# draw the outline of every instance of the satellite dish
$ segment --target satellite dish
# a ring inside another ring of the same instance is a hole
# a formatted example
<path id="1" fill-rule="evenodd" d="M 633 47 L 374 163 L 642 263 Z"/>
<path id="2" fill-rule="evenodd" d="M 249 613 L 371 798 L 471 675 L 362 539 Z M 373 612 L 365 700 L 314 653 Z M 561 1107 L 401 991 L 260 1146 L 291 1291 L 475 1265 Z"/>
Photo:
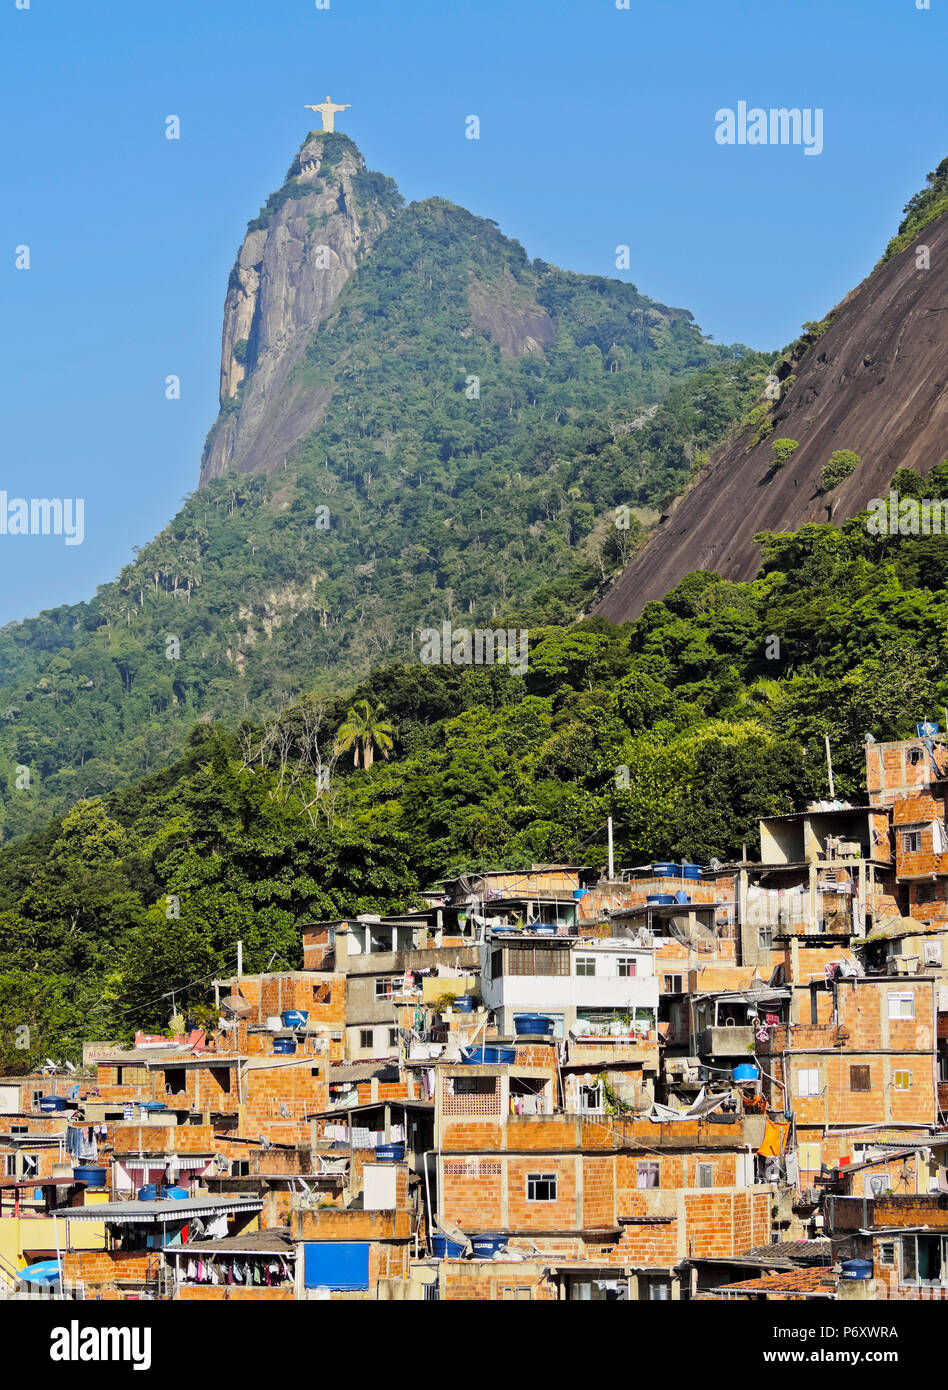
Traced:
<path id="1" fill-rule="evenodd" d="M 876 741 L 875 737 L 870 733 L 872 732 L 867 732 L 864 736 L 864 743 L 868 745 L 869 744 L 874 744 Z"/>

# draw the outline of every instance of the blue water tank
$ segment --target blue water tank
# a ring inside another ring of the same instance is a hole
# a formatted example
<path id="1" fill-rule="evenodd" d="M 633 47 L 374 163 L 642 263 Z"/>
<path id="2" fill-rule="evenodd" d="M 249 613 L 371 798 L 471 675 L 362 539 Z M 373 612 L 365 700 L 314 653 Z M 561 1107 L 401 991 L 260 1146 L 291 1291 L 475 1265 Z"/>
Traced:
<path id="1" fill-rule="evenodd" d="M 472 997 L 468 996 L 458 996 L 452 1000 L 451 1007 L 454 1011 L 464 1013 L 469 1013 L 474 1011 L 474 1001 Z"/>
<path id="2" fill-rule="evenodd" d="M 398 1142 L 394 1142 L 377 1146 L 376 1151 L 376 1159 L 380 1162 L 399 1162 L 404 1159 L 405 1147 L 404 1143 Z"/>
<path id="3" fill-rule="evenodd" d="M 169 1199 L 182 1200 L 187 1198 L 189 1194 L 187 1189 L 179 1186 L 169 1186 L 164 1189 L 164 1196 Z"/>
<path id="4" fill-rule="evenodd" d="M 462 1257 L 466 1248 L 464 1244 L 452 1240 L 444 1235 L 432 1234 L 431 1239 L 432 1253 L 436 1259 L 452 1258 L 458 1258 Z"/>
<path id="5" fill-rule="evenodd" d="M 703 871 L 701 865 L 687 863 L 683 863 L 680 867 L 680 876 L 687 879 L 693 879 L 697 880 L 701 879 Z"/>
<path id="6" fill-rule="evenodd" d="M 298 1048 L 295 1039 L 289 1038 L 275 1038 L 273 1045 L 275 1054 L 294 1054 Z"/>
<path id="7" fill-rule="evenodd" d="M 669 905 L 675 902 L 675 896 L 670 893 L 666 894 L 661 894 L 649 895 L 646 900 L 647 905 Z"/>
<path id="8" fill-rule="evenodd" d="M 668 862 L 654 863 L 651 870 L 654 877 L 679 877 L 679 866 L 673 863 Z"/>
<path id="9" fill-rule="evenodd" d="M 74 1177 L 77 1182 L 85 1182 L 89 1188 L 96 1188 L 100 1189 L 106 1187 L 108 1170 L 104 1167 L 82 1165 L 74 1167 Z"/>
<path id="10" fill-rule="evenodd" d="M 758 1067 L 749 1063 L 741 1063 L 733 1067 L 732 1075 L 735 1082 L 756 1082 L 759 1078 L 760 1073 Z"/>
<path id="11" fill-rule="evenodd" d="M 41 1112 L 48 1113 L 53 1113 L 62 1111 L 67 1108 L 69 1103 L 65 1098 L 56 1096 L 45 1096 L 40 1099 L 39 1106 Z"/>
<path id="12" fill-rule="evenodd" d="M 553 1032 L 554 1021 L 551 1017 L 542 1015 L 524 1014 L 515 1016 L 514 1023 L 515 1033 L 519 1036 L 547 1036 Z"/>
<path id="13" fill-rule="evenodd" d="M 679 903 L 690 903 L 691 900 L 687 890 L 677 890 L 674 896 L 675 900 Z"/>
<path id="14" fill-rule="evenodd" d="M 853 1280 L 868 1280 L 872 1278 L 873 1270 L 873 1264 L 871 1260 L 855 1259 L 841 1262 L 841 1274 L 843 1278 Z"/>
<path id="15" fill-rule="evenodd" d="M 488 1233 L 470 1237 L 474 1259 L 491 1259 L 497 1251 L 504 1249 L 508 1243 L 508 1237 L 501 1234 Z"/>
<path id="16" fill-rule="evenodd" d="M 284 1028 L 290 1028 L 294 1029 L 306 1027 L 310 1013 L 306 1010 L 289 1010 L 281 1013 L 281 1021 Z"/>
<path id="17" fill-rule="evenodd" d="M 471 1048 L 461 1048 L 462 1061 L 469 1064 L 512 1065 L 516 1060 L 516 1049 L 512 1047 L 500 1047 L 481 1044 Z"/>

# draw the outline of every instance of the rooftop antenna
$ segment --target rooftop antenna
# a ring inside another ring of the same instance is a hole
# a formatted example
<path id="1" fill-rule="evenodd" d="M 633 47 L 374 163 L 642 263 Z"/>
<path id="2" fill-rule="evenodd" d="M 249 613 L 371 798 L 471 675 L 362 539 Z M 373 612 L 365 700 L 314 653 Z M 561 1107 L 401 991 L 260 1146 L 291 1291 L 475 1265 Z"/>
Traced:
<path id="1" fill-rule="evenodd" d="M 830 800 L 835 800 L 835 791 L 829 735 L 825 733 L 825 743 L 829 785 Z"/>

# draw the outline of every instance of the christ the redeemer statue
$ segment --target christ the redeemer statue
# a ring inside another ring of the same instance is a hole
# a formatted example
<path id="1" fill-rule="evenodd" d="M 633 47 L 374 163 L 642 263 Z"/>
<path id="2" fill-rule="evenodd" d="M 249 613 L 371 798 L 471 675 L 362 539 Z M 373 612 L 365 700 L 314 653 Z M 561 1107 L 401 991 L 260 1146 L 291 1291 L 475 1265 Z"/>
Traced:
<path id="1" fill-rule="evenodd" d="M 304 108 L 320 113 L 322 118 L 322 131 L 334 132 L 334 114 L 349 108 L 351 104 L 345 104 L 341 105 L 332 103 L 331 98 L 327 95 L 325 102 L 317 105 L 308 105 Z"/>

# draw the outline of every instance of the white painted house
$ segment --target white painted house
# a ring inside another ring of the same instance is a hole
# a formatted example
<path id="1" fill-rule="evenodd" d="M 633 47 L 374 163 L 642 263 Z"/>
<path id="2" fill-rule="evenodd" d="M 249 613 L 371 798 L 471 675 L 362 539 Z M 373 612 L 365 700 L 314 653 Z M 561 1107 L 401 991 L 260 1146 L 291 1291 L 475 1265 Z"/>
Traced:
<path id="1" fill-rule="evenodd" d="M 499 1033 L 512 1036 L 518 1015 L 545 1014 L 554 1020 L 554 1035 L 565 1038 L 571 1033 L 646 1033 L 657 1025 L 658 983 L 654 968 L 654 946 L 633 938 L 580 939 L 519 932 L 506 934 L 492 933 L 483 945 L 481 985 L 483 1001 L 496 1015 Z"/>

